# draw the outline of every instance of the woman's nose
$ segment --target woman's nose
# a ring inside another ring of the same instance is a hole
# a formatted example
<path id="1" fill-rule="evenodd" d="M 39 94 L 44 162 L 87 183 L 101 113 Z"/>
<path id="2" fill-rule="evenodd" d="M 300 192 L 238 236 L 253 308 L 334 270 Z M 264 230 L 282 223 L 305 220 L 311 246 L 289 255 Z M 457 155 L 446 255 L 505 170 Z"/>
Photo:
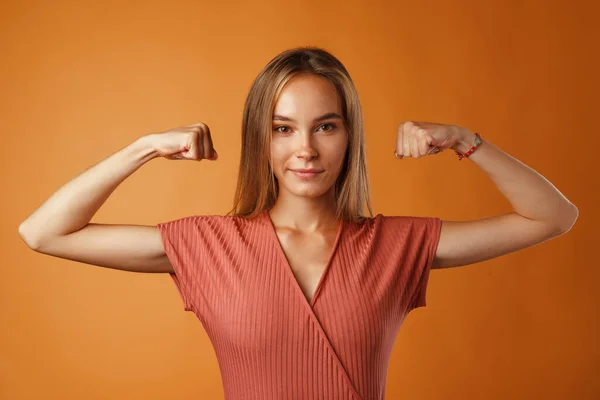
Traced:
<path id="1" fill-rule="evenodd" d="M 295 152 L 297 157 L 306 158 L 313 158 L 319 155 L 315 148 L 313 138 L 310 132 L 308 133 L 303 133 L 298 136 L 297 147 Z"/>
<path id="2" fill-rule="evenodd" d="M 296 152 L 296 157 L 308 160 L 316 158 L 318 154 L 315 149 L 311 147 L 312 148 L 304 148 Z"/>

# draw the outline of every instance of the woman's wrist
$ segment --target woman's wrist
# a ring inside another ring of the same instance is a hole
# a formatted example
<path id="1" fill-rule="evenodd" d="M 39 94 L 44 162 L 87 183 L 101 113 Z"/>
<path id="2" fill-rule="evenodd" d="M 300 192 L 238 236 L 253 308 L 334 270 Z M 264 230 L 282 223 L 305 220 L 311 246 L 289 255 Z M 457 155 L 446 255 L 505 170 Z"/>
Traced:
<path id="1" fill-rule="evenodd" d="M 155 144 L 155 140 L 156 134 L 149 134 L 138 138 L 135 142 L 130 145 L 130 150 L 136 159 L 142 164 L 160 156 L 160 155 L 156 148 Z"/>
<path id="2" fill-rule="evenodd" d="M 458 132 L 458 138 L 455 144 L 451 148 L 453 150 L 462 154 L 466 153 L 475 143 L 475 137 L 476 137 L 474 133 L 466 129 L 461 128 Z"/>

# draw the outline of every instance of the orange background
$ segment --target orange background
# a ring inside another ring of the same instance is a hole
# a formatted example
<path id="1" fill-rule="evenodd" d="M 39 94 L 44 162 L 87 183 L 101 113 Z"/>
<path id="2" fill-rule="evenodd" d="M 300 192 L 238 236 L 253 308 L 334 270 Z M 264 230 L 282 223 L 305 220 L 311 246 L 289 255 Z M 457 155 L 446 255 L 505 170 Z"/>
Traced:
<path id="1" fill-rule="evenodd" d="M 438 216 L 444 219 L 473 219 L 511 211 L 510 205 L 483 172 L 470 160 L 458 162 L 452 151 L 416 160 L 396 160 L 393 155 L 398 124 L 410 119 L 463 125 L 541 173 L 579 207 L 580 219 L 569 233 L 546 243 L 479 264 L 431 272 L 426 307 L 411 313 L 400 330 L 390 363 L 386 399 L 591 399 L 600 397 L 599 295 L 596 227 L 600 222 L 598 210 L 598 39 L 597 10 L 579 1 L 346 1 L 262 2 L 170 1 L 32 2 L 11 0 L 0 3 L 0 120 L 2 124 L 2 254 L 0 289 L 0 399 L 219 399 L 224 397 L 217 360 L 204 329 L 192 313 L 186 313 L 172 280 L 165 274 L 138 274 L 102 268 L 35 253 L 19 238 L 18 225 L 68 180 L 143 135 L 201 121 L 211 126 L 218 162 L 153 160 L 120 185 L 91 221 L 99 223 L 152 224 L 194 214 L 224 214 L 230 208 L 236 184 L 243 102 L 253 80 L 263 66 L 280 51 L 300 45 L 317 45 L 330 51 L 346 65 L 355 81 L 364 110 L 368 158 L 375 212 L 384 214 Z"/>

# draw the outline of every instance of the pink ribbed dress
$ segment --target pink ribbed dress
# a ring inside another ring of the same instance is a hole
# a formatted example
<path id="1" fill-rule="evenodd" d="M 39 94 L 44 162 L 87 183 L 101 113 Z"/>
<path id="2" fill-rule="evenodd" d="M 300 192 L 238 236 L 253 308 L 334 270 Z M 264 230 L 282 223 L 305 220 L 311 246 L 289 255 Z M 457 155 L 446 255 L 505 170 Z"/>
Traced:
<path id="1" fill-rule="evenodd" d="M 165 249 L 175 271 L 171 276 L 181 296 L 186 311 L 192 311 L 201 322 L 214 347 L 220 369 L 225 396 L 227 400 L 272 399 L 384 399 L 388 363 L 396 336 L 404 319 L 412 309 L 426 305 L 426 290 L 429 273 L 440 235 L 441 222 L 439 218 L 377 215 L 360 223 L 342 222 L 326 267 L 310 303 L 297 282 L 284 253 L 269 215 L 266 211 L 253 219 L 214 215 L 191 216 L 158 224 Z"/>

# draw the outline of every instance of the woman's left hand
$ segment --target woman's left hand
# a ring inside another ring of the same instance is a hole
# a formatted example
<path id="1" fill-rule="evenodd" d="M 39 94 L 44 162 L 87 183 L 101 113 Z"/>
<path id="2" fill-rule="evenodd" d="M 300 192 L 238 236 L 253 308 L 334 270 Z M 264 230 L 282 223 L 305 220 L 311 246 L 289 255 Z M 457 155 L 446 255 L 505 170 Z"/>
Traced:
<path id="1" fill-rule="evenodd" d="M 395 154 L 396 158 L 418 158 L 423 156 L 436 154 L 446 149 L 450 148 L 456 150 L 466 143 L 472 143 L 475 135 L 467 129 L 459 126 L 424 122 L 406 121 L 401 123 L 398 129 L 398 134 Z"/>

